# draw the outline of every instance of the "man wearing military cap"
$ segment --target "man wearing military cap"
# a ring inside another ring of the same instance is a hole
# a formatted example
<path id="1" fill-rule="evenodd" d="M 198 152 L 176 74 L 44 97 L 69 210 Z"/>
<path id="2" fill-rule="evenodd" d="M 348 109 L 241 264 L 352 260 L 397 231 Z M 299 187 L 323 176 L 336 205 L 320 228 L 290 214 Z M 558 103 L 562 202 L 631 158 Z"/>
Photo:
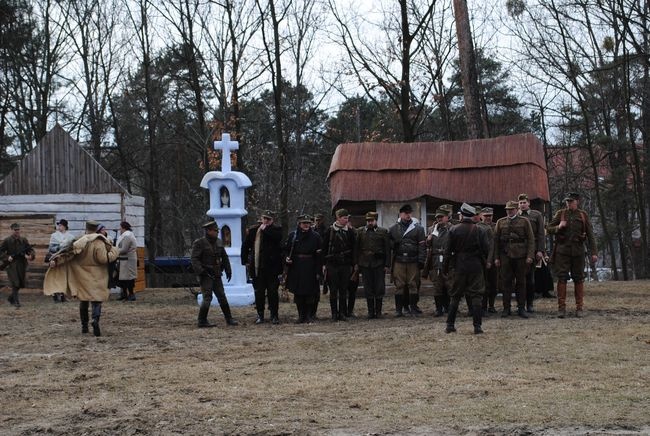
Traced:
<path id="1" fill-rule="evenodd" d="M 323 237 L 323 253 L 324 259 L 323 274 L 329 286 L 332 321 L 347 321 L 348 305 L 348 285 L 353 273 L 355 254 L 355 231 L 348 226 L 349 212 L 345 209 L 340 209 L 335 212 L 336 221 L 327 228 Z"/>
<path id="2" fill-rule="evenodd" d="M 474 219 L 476 215 L 476 209 L 464 202 L 460 209 L 463 220 L 458 224 L 453 226 L 449 231 L 449 238 L 444 255 L 443 274 L 451 274 L 451 265 L 454 264 L 454 275 L 452 287 L 450 291 L 451 300 L 447 320 L 446 333 L 456 332 L 455 321 L 459 303 L 463 295 L 468 296 L 471 303 L 471 311 L 473 319 L 474 333 L 479 334 L 483 333 L 481 304 L 484 291 L 484 265 L 489 252 L 489 241 L 486 233 L 482 228 L 478 227 Z"/>
<path id="3" fill-rule="evenodd" d="M 426 239 L 425 232 L 419 221 L 411 216 L 412 208 L 410 204 L 405 204 L 400 208 L 398 221 L 390 227 L 389 232 L 391 240 L 393 257 L 392 268 L 392 276 L 396 289 L 395 293 L 396 317 L 402 317 L 404 307 L 414 315 L 418 315 L 423 312 L 418 308 L 420 272 L 424 267 L 426 259 Z"/>
<path id="4" fill-rule="evenodd" d="M 366 214 L 366 226 L 359 228 L 357 233 L 355 253 L 356 254 L 355 265 L 358 265 L 361 274 L 363 279 L 364 293 L 367 301 L 369 319 L 379 318 L 382 314 L 383 298 L 385 294 L 385 275 L 388 271 L 390 267 L 390 240 L 387 229 L 377 226 L 378 212 L 371 211 Z"/>
<path id="5" fill-rule="evenodd" d="M 440 208 L 435 211 L 436 222 L 428 231 L 426 242 L 427 250 L 427 260 L 422 274 L 428 276 L 432 282 L 435 307 L 434 317 L 439 317 L 448 312 L 449 302 L 449 293 L 451 289 L 453 272 L 451 270 L 449 274 L 443 274 L 444 253 L 449 237 L 449 230 L 452 226 L 449 223 L 449 215 L 447 211 Z"/>
<path id="6" fill-rule="evenodd" d="M 527 195 L 523 193 L 518 196 L 519 214 L 529 220 L 532 228 L 535 240 L 535 261 L 541 261 L 545 252 L 545 233 L 544 218 L 541 212 L 530 208 L 530 202 Z M 535 310 L 533 306 L 535 294 L 534 270 L 531 266 L 528 270 L 526 277 L 526 310 L 531 313 Z"/>
<path id="7" fill-rule="evenodd" d="M 518 315 L 522 318 L 529 318 L 525 311 L 526 295 L 526 271 L 532 265 L 535 246 L 534 236 L 530 222 L 517 213 L 518 201 L 507 201 L 505 208 L 508 215 L 498 220 L 495 229 L 494 242 L 488 262 L 500 269 L 500 281 L 503 298 L 503 307 L 502 318 L 511 315 L 511 295 L 514 288 L 517 296 L 518 308 Z"/>
<path id="8" fill-rule="evenodd" d="M 318 213 L 314 215 L 314 221 L 313 228 L 319 235 L 322 238 L 327 228 L 327 226 L 324 221 L 324 215 L 320 213 Z"/>
<path id="9" fill-rule="evenodd" d="M 496 313 L 495 305 L 495 301 L 497 294 L 497 269 L 491 265 L 486 266 L 485 281 L 485 293 L 483 298 L 482 307 L 484 313 Z M 480 217 L 481 221 L 478 225 L 486 231 L 491 248 L 494 242 L 494 231 L 496 224 L 492 221 L 493 215 L 493 208 L 489 207 L 485 207 L 481 209 Z"/>
<path id="10" fill-rule="evenodd" d="M 246 268 L 252 279 L 255 292 L 255 302 L 257 314 L 256 324 L 264 324 L 265 305 L 267 298 L 272 324 L 279 324 L 279 297 L 278 293 L 279 277 L 283 271 L 281 250 L 282 231 L 280 226 L 274 224 L 274 215 L 272 211 L 266 210 L 261 215 L 261 223 L 250 228 L 243 242 L 241 250 L 241 261 Z"/>
<path id="11" fill-rule="evenodd" d="M 203 300 L 199 310 L 198 321 L 198 328 L 215 327 L 215 324 L 210 323 L 207 318 L 213 294 L 217 297 L 222 312 L 228 325 L 237 325 L 238 323 L 232 316 L 223 285 L 221 273 L 225 272 L 227 280 L 231 281 L 232 271 L 228 256 L 222 241 L 218 237 L 218 224 L 212 219 L 203 225 L 205 236 L 194 241 L 192 247 L 191 261 L 193 270 L 199 277 Z"/>
<path id="12" fill-rule="evenodd" d="M 558 316 L 563 319 L 566 314 L 566 305 L 567 283 L 569 277 L 573 280 L 576 305 L 576 316 L 580 317 L 583 313 L 584 287 L 584 267 L 585 243 L 587 243 L 593 264 L 598 261 L 597 248 L 592 226 L 587 213 L 579 208 L 580 195 L 574 192 L 569 192 L 565 198 L 566 207 L 557 211 L 547 227 L 548 233 L 554 236 L 554 245 L 551 260 L 553 264 L 553 269 L 558 278 L 557 288 L 558 304 Z"/>
<path id="13" fill-rule="evenodd" d="M 21 236 L 21 227 L 19 223 L 13 223 L 10 227 L 12 234 L 4 239 L 0 245 L 0 255 L 1 269 L 6 269 L 9 282 L 11 286 L 11 294 L 8 299 L 9 303 L 13 305 L 17 308 L 21 306 L 19 299 L 19 290 L 25 287 L 28 261 L 34 260 L 35 256 L 35 252 L 25 237 Z"/>

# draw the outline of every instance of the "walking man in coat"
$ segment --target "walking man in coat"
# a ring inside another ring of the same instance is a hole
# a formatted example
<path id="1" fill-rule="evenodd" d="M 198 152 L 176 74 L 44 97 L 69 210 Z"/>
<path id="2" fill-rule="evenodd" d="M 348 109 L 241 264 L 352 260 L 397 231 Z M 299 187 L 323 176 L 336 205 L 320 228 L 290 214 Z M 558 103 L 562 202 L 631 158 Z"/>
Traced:
<path id="1" fill-rule="evenodd" d="M 13 223 L 10 227 L 12 234 L 3 240 L 0 246 L 0 261 L 6 270 L 11 287 L 11 294 L 8 299 L 9 303 L 13 305 L 18 309 L 21 305 L 19 299 L 19 290 L 25 287 L 28 261 L 33 261 L 35 257 L 35 252 L 25 237 L 21 236 L 21 227 L 19 223 Z"/>
<path id="2" fill-rule="evenodd" d="M 426 259 L 425 232 L 417 219 L 411 217 L 412 209 L 411 204 L 405 204 L 400 208 L 398 221 L 390 227 L 389 234 L 391 239 L 393 256 L 392 275 L 396 287 L 395 300 L 397 317 L 403 316 L 403 308 L 410 309 L 411 315 L 418 315 L 422 313 L 417 304 L 419 299 L 418 290 L 419 286 L 420 272 L 423 268 Z"/>
<path id="3" fill-rule="evenodd" d="M 323 268 L 323 274 L 329 286 L 332 321 L 346 321 L 348 312 L 348 286 L 353 273 L 354 265 L 355 231 L 348 226 L 349 214 L 346 209 L 340 209 L 335 212 L 336 221 L 327 228 L 323 237 L 323 252 L 325 264 Z"/>
<path id="4" fill-rule="evenodd" d="M 558 317 L 563 319 L 566 315 L 566 306 L 567 284 L 569 277 L 573 280 L 576 306 L 576 317 L 583 316 L 585 251 L 585 242 L 588 244 L 591 262 L 595 264 L 598 260 L 597 249 L 592 226 L 586 212 L 578 208 L 580 199 L 580 194 L 572 192 L 565 196 L 566 207 L 557 211 L 547 228 L 549 234 L 554 235 L 555 243 L 551 260 L 555 272 L 558 278 L 557 288 L 558 306 Z"/>
<path id="5" fill-rule="evenodd" d="M 357 265 L 362 276 L 363 282 L 364 292 L 367 302 L 369 319 L 380 318 L 382 313 L 383 298 L 385 294 L 385 274 L 389 271 L 390 265 L 390 240 L 387 229 L 377 226 L 378 213 L 373 211 L 367 213 L 365 217 L 366 221 L 366 226 L 358 229 L 355 252 L 356 256 L 355 264 Z"/>
<path id="6" fill-rule="evenodd" d="M 98 223 L 94 221 L 86 221 L 86 234 L 75 241 L 70 249 L 60 251 L 50 259 L 50 267 L 46 274 L 44 284 L 44 295 L 50 295 L 64 288 L 68 297 L 77 298 L 80 302 L 79 309 L 82 333 L 88 333 L 89 314 L 88 316 L 89 302 L 92 306 L 92 324 L 94 336 L 101 336 L 100 322 L 102 302 L 109 300 L 108 278 L 108 264 L 115 261 L 118 256 L 118 250 L 103 234 L 97 233 Z"/>
<path id="7" fill-rule="evenodd" d="M 519 214 L 529 220 L 534 234 L 535 252 L 535 263 L 541 261 L 545 252 L 545 233 L 544 218 L 541 212 L 530 208 L 530 202 L 526 193 L 518 195 Z M 535 283 L 535 269 L 532 265 L 528 270 L 526 277 L 526 310 L 530 313 L 534 313 L 534 301 L 536 284 Z"/>
<path id="8" fill-rule="evenodd" d="M 518 315 L 523 318 L 529 318 L 525 311 L 526 295 L 526 271 L 532 265 L 534 253 L 534 235 L 529 221 L 517 214 L 518 205 L 517 201 L 508 201 L 505 207 L 507 216 L 498 220 L 495 229 L 494 242 L 490 258 L 495 266 L 500 269 L 500 281 L 503 298 L 503 308 L 502 317 L 508 317 L 511 313 L 511 295 L 514 288 L 517 296 L 518 308 Z"/>
<path id="9" fill-rule="evenodd" d="M 282 249 L 281 245 L 282 233 L 281 227 L 274 224 L 274 213 L 267 210 L 261 214 L 261 223 L 249 229 L 248 233 L 242 245 L 241 254 L 241 261 L 246 267 L 252 279 L 255 292 L 255 302 L 257 314 L 256 324 L 264 324 L 265 305 L 267 297 L 272 324 L 279 324 L 278 312 L 279 308 L 279 297 L 278 293 L 279 283 L 279 277 L 282 273 Z"/>
<path id="10" fill-rule="evenodd" d="M 227 280 L 231 281 L 232 271 L 228 256 L 222 242 L 218 237 L 218 226 L 216 221 L 212 220 L 203 225 L 205 236 L 194 241 L 192 246 L 191 261 L 193 270 L 199 277 L 203 300 L 199 310 L 198 319 L 198 327 L 203 329 L 217 326 L 209 322 L 207 318 L 213 296 L 215 293 L 227 324 L 233 326 L 239 324 L 232 316 L 225 292 L 221 274 L 225 272 Z"/>

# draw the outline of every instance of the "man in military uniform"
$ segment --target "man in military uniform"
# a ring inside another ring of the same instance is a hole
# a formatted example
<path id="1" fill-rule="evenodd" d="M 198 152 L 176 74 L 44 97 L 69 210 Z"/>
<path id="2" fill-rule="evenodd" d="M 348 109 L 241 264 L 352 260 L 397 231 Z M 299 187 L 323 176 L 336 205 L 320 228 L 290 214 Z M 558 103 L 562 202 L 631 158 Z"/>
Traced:
<path id="1" fill-rule="evenodd" d="M 257 314 L 256 324 L 264 324 L 265 303 L 267 298 L 272 324 L 279 324 L 278 310 L 279 306 L 279 297 L 278 293 L 279 277 L 282 273 L 282 264 L 281 249 L 282 232 L 281 227 L 274 224 L 273 212 L 267 210 L 260 215 L 262 222 L 250 229 L 242 245 L 241 254 L 241 261 L 246 267 L 253 281 L 253 286 L 255 290 L 255 302 Z"/>
<path id="2" fill-rule="evenodd" d="M 417 304 L 419 299 L 418 291 L 420 276 L 420 272 L 423 268 L 426 259 L 425 232 L 417 219 L 411 217 L 412 208 L 408 203 L 400 208 L 398 221 L 390 227 L 389 232 L 391 240 L 393 257 L 392 274 L 396 289 L 395 293 L 396 317 L 402 317 L 405 306 L 414 316 L 422 313 Z"/>
<path id="3" fill-rule="evenodd" d="M 10 227 L 12 234 L 3 240 L 0 246 L 0 262 L 2 262 L 3 269 L 6 268 L 7 275 L 11 286 L 11 294 L 8 299 L 9 303 L 13 305 L 17 308 L 21 307 L 19 299 L 19 290 L 25 287 L 26 281 L 26 275 L 28 260 L 34 260 L 35 256 L 35 252 L 26 238 L 21 236 L 21 227 L 19 223 L 13 223 Z"/>
<path id="4" fill-rule="evenodd" d="M 558 304 L 558 317 L 562 318 L 566 317 L 566 305 L 567 283 L 570 276 L 573 281 L 576 305 L 576 316 L 581 317 L 583 313 L 585 252 L 585 243 L 587 241 L 591 255 L 590 259 L 594 264 L 598 260 L 596 244 L 591 223 L 585 211 L 578 208 L 580 198 L 579 194 L 572 192 L 565 196 L 566 207 L 557 211 L 547 228 L 549 234 L 554 235 L 554 247 L 551 259 L 555 273 L 558 278 L 557 288 Z"/>
<path id="5" fill-rule="evenodd" d="M 323 273 L 329 286 L 332 321 L 347 321 L 348 287 L 355 267 L 353 263 L 354 257 L 355 235 L 354 231 L 348 227 L 349 214 L 346 209 L 340 209 L 335 212 L 336 221 L 327 228 L 323 237 L 323 254 L 325 262 Z"/>
<path id="6" fill-rule="evenodd" d="M 377 226 L 378 212 L 371 211 L 366 214 L 366 226 L 359 228 L 357 234 L 355 253 L 356 257 L 355 263 L 358 267 L 363 279 L 364 292 L 366 297 L 368 309 L 368 319 L 380 318 L 382 313 L 383 297 L 385 294 L 385 275 L 388 271 L 390 267 L 390 240 L 387 229 Z"/>
<path id="7" fill-rule="evenodd" d="M 541 212 L 530 208 L 530 203 L 527 194 L 523 193 L 518 196 L 519 214 L 529 220 L 532 228 L 535 239 L 535 262 L 541 261 L 545 252 L 545 237 L 544 218 Z M 534 266 L 528 269 L 526 277 L 526 310 L 530 313 L 534 312 L 535 282 Z"/>
<path id="8" fill-rule="evenodd" d="M 508 201 L 505 207 L 507 216 L 498 220 L 495 229 L 494 242 L 490 258 L 495 266 L 500 269 L 500 281 L 503 298 L 503 307 L 502 318 L 511 315 L 511 295 L 514 287 L 517 296 L 518 308 L 518 315 L 523 318 L 529 318 L 525 311 L 526 293 L 526 287 L 525 283 L 527 270 L 532 265 L 535 247 L 533 231 L 529 221 L 517 214 L 518 205 L 517 201 Z"/>
<path id="9" fill-rule="evenodd" d="M 485 268 L 485 291 L 482 303 L 482 309 L 484 314 L 497 312 L 494 306 L 497 293 L 497 269 L 491 265 Z M 481 209 L 480 215 L 480 219 L 478 226 L 483 229 L 488 237 L 489 244 L 491 249 L 494 242 L 494 231 L 496 224 L 492 221 L 493 213 L 493 209 L 490 207 L 485 207 Z"/>
<path id="10" fill-rule="evenodd" d="M 448 242 L 449 230 L 451 226 L 449 223 L 449 215 L 447 211 L 441 209 L 437 209 L 435 215 L 436 222 L 428 231 L 428 235 L 426 240 L 427 252 L 427 258 L 425 267 L 423 271 L 423 276 L 428 276 L 432 282 L 435 307 L 434 317 L 439 317 L 448 312 L 449 302 L 450 302 L 449 293 L 451 289 L 453 272 L 449 274 L 442 273 L 445 248 Z"/>
<path id="11" fill-rule="evenodd" d="M 203 225 L 205 236 L 194 241 L 192 246 L 191 261 L 193 270 L 199 277 L 203 300 L 199 310 L 198 319 L 198 328 L 216 327 L 216 325 L 209 322 L 207 318 L 213 293 L 217 296 L 219 304 L 228 325 L 237 325 L 238 323 L 232 316 L 231 311 L 225 293 L 222 281 L 222 272 L 225 272 L 227 280 L 231 281 L 232 271 L 228 256 L 222 242 L 218 237 L 218 224 L 213 220 Z"/>
<path id="12" fill-rule="evenodd" d="M 482 326 L 482 314 L 481 307 L 484 290 L 484 265 L 489 252 L 489 243 L 487 234 L 483 229 L 477 226 L 473 218 L 476 214 L 476 209 L 464 202 L 460 209 L 463 218 L 461 223 L 453 226 L 449 231 L 449 239 L 444 256 L 443 273 L 447 274 L 451 273 L 451 264 L 454 264 L 454 275 L 452 287 L 450 292 L 451 300 L 447 320 L 446 333 L 456 332 L 455 321 L 459 303 L 463 295 L 469 296 L 471 302 L 474 331 L 475 335 L 483 333 Z"/>

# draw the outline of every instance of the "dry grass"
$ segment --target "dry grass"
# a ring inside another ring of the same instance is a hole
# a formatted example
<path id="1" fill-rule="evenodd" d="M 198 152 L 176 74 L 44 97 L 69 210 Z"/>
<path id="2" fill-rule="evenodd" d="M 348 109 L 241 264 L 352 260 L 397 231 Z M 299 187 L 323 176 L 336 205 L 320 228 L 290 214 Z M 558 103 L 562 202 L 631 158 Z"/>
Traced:
<path id="1" fill-rule="evenodd" d="M 587 284 L 587 318 L 554 318 L 555 300 L 538 300 L 538 312 L 531 320 L 488 318 L 484 323 L 485 335 L 473 336 L 470 318 L 459 317 L 457 334 L 445 335 L 443 320 L 431 318 L 431 297 L 424 297 L 421 305 L 428 316 L 393 319 L 391 298 L 386 306 L 387 318 L 375 321 L 360 320 L 335 324 L 325 320 L 309 326 L 292 324 L 296 312 L 291 304 L 281 304 L 282 326 L 253 326 L 253 308 L 237 308 L 240 327 L 226 328 L 213 308 L 211 319 L 220 323 L 219 329 L 195 329 L 197 306 L 183 290 L 148 290 L 134 303 L 110 302 L 104 305 L 103 338 L 80 335 L 76 303 L 58 304 L 35 292 L 22 296 L 23 307 L 16 311 L 3 300 L 0 306 L 0 434 L 388 434 L 650 434 L 650 327 L 649 282 Z M 364 312 L 365 301 L 357 300 L 357 315 Z M 326 305 L 321 304 L 320 317 L 327 317 Z"/>

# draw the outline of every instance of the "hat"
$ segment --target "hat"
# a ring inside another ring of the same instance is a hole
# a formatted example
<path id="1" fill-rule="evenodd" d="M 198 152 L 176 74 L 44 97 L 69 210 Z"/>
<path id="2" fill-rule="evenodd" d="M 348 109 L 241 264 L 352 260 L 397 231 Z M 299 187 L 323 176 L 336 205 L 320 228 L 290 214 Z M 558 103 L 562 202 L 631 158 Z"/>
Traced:
<path id="1" fill-rule="evenodd" d="M 304 214 L 299 216 L 298 217 L 297 219 L 298 223 L 303 223 L 307 222 L 311 224 L 312 220 L 311 216 Z"/>
<path id="2" fill-rule="evenodd" d="M 475 206 L 475 211 L 476 215 L 478 215 L 482 213 L 482 207 L 480 206 Z"/>
<path id="3" fill-rule="evenodd" d="M 324 215 L 320 213 L 318 213 L 314 215 L 314 218 L 317 220 L 322 220 L 324 217 Z"/>
<path id="4" fill-rule="evenodd" d="M 476 215 L 476 209 L 472 206 L 466 203 L 463 203 L 460 208 L 460 212 L 463 216 L 468 217 L 472 217 Z"/>
<path id="5" fill-rule="evenodd" d="M 10 226 L 11 230 L 16 230 L 21 228 L 21 225 L 18 223 L 12 223 Z"/>
<path id="6" fill-rule="evenodd" d="M 515 201 L 507 201 L 505 208 L 506 210 L 511 209 L 517 209 L 518 207 L 518 203 Z"/>
<path id="7" fill-rule="evenodd" d="M 399 209 L 399 213 L 411 213 L 413 210 L 410 204 L 405 204 Z"/>
<path id="8" fill-rule="evenodd" d="M 68 228 L 68 221 L 65 219 L 61 219 L 55 224 L 59 225 L 63 225 L 67 230 Z"/>
<path id="9" fill-rule="evenodd" d="M 99 224 L 98 222 L 91 220 L 87 221 L 86 220 L 85 228 L 86 226 L 86 230 L 94 232 L 96 232 L 98 228 Z"/>
<path id="10" fill-rule="evenodd" d="M 345 216 L 349 216 L 350 215 L 348 211 L 345 209 L 340 209 L 335 212 L 335 214 L 336 218 L 340 218 Z"/>
<path id="11" fill-rule="evenodd" d="M 529 199 L 527 194 L 523 193 L 518 195 L 518 201 L 524 201 L 524 200 L 528 201 Z"/>
<path id="12" fill-rule="evenodd" d="M 486 207 L 482 209 L 481 213 L 484 215 L 493 215 L 493 208 L 489 207 Z"/>
<path id="13" fill-rule="evenodd" d="M 217 224 L 216 220 L 212 219 L 214 220 L 209 221 L 202 225 L 202 227 L 206 230 L 208 230 L 212 228 L 218 228 L 218 224 Z"/>
<path id="14" fill-rule="evenodd" d="M 571 192 L 567 193 L 563 201 L 567 201 L 580 200 L 580 194 L 579 194 L 575 192 Z"/>
<path id="15" fill-rule="evenodd" d="M 442 210 L 446 212 L 449 214 L 453 213 L 453 206 L 449 204 L 444 204 L 440 206 L 439 205 L 439 210 Z"/>
<path id="16" fill-rule="evenodd" d="M 373 220 L 377 220 L 378 218 L 378 213 L 374 211 L 370 211 L 366 213 L 365 217 L 366 221 Z"/>
<path id="17" fill-rule="evenodd" d="M 443 216 L 447 216 L 448 214 L 448 212 L 447 211 L 440 208 L 438 208 L 435 213 L 435 217 L 437 218 Z"/>
<path id="18" fill-rule="evenodd" d="M 100 232 L 101 230 L 105 229 L 105 226 L 102 224 L 98 224 L 96 232 Z"/>
<path id="19" fill-rule="evenodd" d="M 262 212 L 261 217 L 263 218 L 274 219 L 275 212 L 268 210 L 266 210 Z"/>

